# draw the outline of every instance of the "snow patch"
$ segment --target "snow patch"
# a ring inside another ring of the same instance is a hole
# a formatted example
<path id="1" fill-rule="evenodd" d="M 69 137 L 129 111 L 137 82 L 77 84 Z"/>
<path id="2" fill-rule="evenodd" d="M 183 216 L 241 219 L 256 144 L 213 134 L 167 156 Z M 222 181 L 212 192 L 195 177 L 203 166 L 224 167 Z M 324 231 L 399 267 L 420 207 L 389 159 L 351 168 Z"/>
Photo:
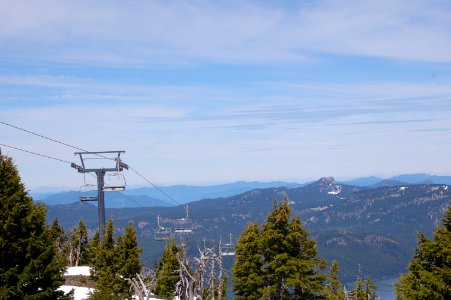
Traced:
<path id="1" fill-rule="evenodd" d="M 406 187 L 400 187 L 399 190 L 399 192 L 404 192 L 406 189 Z"/>
<path id="2" fill-rule="evenodd" d="M 66 294 L 74 290 L 74 300 L 82 300 L 89 299 L 90 295 L 95 290 L 91 288 L 83 287 L 71 286 L 63 285 L 57 290 L 60 290 L 64 292 Z"/>
<path id="3" fill-rule="evenodd" d="M 76 267 L 71 267 L 67 268 L 66 272 L 65 272 L 64 276 L 90 276 L 90 267 L 88 266 L 78 266 Z"/>
<path id="4" fill-rule="evenodd" d="M 328 194 L 335 195 L 339 194 L 341 191 L 341 187 L 340 185 L 336 185 L 333 190 L 328 192 Z"/>
<path id="5" fill-rule="evenodd" d="M 317 211 L 315 212 L 322 211 L 323 211 L 327 209 L 329 207 L 327 206 L 322 206 L 324 207 L 319 207 L 311 208 L 312 211 Z"/>

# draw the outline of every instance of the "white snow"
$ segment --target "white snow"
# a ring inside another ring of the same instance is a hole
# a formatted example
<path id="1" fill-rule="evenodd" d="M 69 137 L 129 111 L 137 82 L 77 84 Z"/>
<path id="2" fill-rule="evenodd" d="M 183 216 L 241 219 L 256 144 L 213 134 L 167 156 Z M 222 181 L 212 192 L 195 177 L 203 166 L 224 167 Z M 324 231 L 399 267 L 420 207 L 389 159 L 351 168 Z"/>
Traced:
<path id="1" fill-rule="evenodd" d="M 335 195 L 339 194 L 341 191 L 341 186 L 339 185 L 335 185 L 337 186 L 334 186 L 333 190 L 328 192 L 328 194 Z"/>
<path id="2" fill-rule="evenodd" d="M 84 287 L 71 286 L 63 285 L 57 290 L 61 290 L 66 294 L 74 290 L 74 300 L 82 300 L 89 299 L 90 295 L 90 294 L 95 290 L 90 288 Z"/>
<path id="3" fill-rule="evenodd" d="M 74 290 L 74 300 L 84 300 L 89 299 L 90 295 L 96 290 L 93 288 L 83 287 L 64 285 L 57 289 L 62 291 L 66 294 Z M 68 267 L 65 273 L 64 276 L 90 276 L 90 267 L 88 266 L 79 266 L 77 267 Z M 149 300 L 158 300 L 158 298 L 154 298 L 150 297 Z M 138 299 L 138 297 L 133 295 L 133 299 Z"/>
<path id="4" fill-rule="evenodd" d="M 88 266 L 79 266 L 75 267 L 71 267 L 67 268 L 66 272 L 65 272 L 64 276 L 75 276 L 79 275 L 84 276 L 90 276 L 90 267 Z"/>
<path id="5" fill-rule="evenodd" d="M 324 207 L 319 207 L 311 208 L 312 211 L 317 211 L 315 212 L 322 211 L 323 211 L 327 209 L 329 207 L 327 206 L 322 206 Z"/>

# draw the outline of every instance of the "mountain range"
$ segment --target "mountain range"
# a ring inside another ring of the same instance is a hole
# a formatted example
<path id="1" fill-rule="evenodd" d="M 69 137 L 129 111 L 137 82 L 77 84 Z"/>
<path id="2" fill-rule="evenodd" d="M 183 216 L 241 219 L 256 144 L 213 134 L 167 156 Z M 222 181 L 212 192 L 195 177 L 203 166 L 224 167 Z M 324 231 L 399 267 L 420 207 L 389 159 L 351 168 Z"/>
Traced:
<path id="1" fill-rule="evenodd" d="M 324 258 L 329 262 L 334 259 L 339 260 L 342 280 L 354 280 L 360 270 L 363 275 L 370 275 L 375 278 L 394 276 L 404 271 L 413 253 L 416 242 L 417 231 L 421 231 L 430 236 L 438 224 L 451 196 L 451 186 L 444 184 L 406 184 L 391 186 L 361 186 L 338 183 L 331 177 L 326 177 L 309 184 L 290 188 L 284 187 L 258 188 L 234 196 L 205 199 L 189 203 L 189 219 L 195 232 L 176 236 L 188 240 L 190 254 L 197 255 L 197 248 L 221 239 L 225 242 L 230 232 L 235 240 L 249 222 L 263 223 L 268 213 L 273 207 L 275 199 L 281 200 L 288 197 L 295 216 L 300 216 L 311 237 L 317 240 L 320 257 Z M 144 250 L 143 259 L 150 266 L 160 257 L 164 243 L 154 240 L 154 232 L 157 227 L 156 220 L 159 214 L 161 226 L 173 229 L 180 225 L 180 219 L 186 217 L 183 205 L 168 207 L 111 208 L 106 210 L 107 218 L 112 217 L 119 234 L 130 220 L 135 224 L 140 243 Z M 97 208 L 92 204 L 76 202 L 71 204 L 48 206 L 48 219 L 50 223 L 56 216 L 62 226 L 69 230 L 83 217 L 92 234 L 97 228 Z M 233 262 L 233 257 L 226 257 L 225 265 L 230 267 Z"/>
<path id="2" fill-rule="evenodd" d="M 113 208 L 137 207 L 150 206 L 174 206 L 204 199 L 211 198 L 228 197 L 243 193 L 258 188 L 274 188 L 279 187 L 294 188 L 301 187 L 310 183 L 301 183 L 277 181 L 267 182 L 251 182 L 239 181 L 234 183 L 206 186 L 201 186 L 179 185 L 159 187 L 157 189 L 153 187 L 130 188 L 120 193 L 106 193 L 105 198 L 106 207 Z M 447 184 L 451 185 L 451 176 L 439 176 L 420 173 L 422 174 L 405 174 L 385 179 L 378 177 L 365 177 L 339 182 L 344 184 L 365 187 L 375 187 L 392 186 L 414 184 Z M 81 193 L 77 191 L 41 192 L 29 192 L 35 200 L 50 205 L 67 204 L 79 201 Z M 91 191 L 90 194 L 96 194 L 96 191 Z"/>

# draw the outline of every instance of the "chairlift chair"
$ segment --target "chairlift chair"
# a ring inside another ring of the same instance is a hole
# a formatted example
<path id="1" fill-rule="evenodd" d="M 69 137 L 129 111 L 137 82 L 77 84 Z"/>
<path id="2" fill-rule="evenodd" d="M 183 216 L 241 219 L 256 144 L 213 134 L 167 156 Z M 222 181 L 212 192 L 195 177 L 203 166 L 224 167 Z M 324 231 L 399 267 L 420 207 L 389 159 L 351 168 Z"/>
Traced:
<path id="1" fill-rule="evenodd" d="M 81 186 L 79 192 L 79 197 L 80 201 L 96 201 L 98 200 L 97 191 L 92 188 L 96 186 L 92 184 L 85 184 Z"/>
<path id="2" fill-rule="evenodd" d="M 96 189 L 95 190 L 96 185 L 94 184 L 88 183 L 86 180 L 86 176 L 84 173 L 83 179 L 84 183 L 81 187 L 80 185 L 79 193 L 79 197 L 80 201 L 97 201 L 98 199 L 98 197 Z"/>
<path id="3" fill-rule="evenodd" d="M 232 242 L 232 235 L 233 234 L 229 233 L 229 242 L 227 243 L 222 245 L 221 255 L 224 256 L 233 256 L 236 254 L 235 250 L 235 246 Z"/>
<path id="4" fill-rule="evenodd" d="M 116 173 L 107 174 L 106 181 L 107 181 L 104 185 L 103 189 L 105 192 L 124 191 L 126 187 L 126 183 L 125 176 L 118 172 L 114 172 Z"/>
<path id="5" fill-rule="evenodd" d="M 160 225 L 160 218 L 158 214 L 157 216 L 157 226 L 158 226 L 154 231 L 154 237 L 156 241 L 164 241 L 169 238 L 171 237 L 171 228 L 167 228 Z"/>
<path id="6" fill-rule="evenodd" d="M 178 219 L 176 220 L 176 224 L 175 233 L 184 234 L 193 233 L 192 222 L 188 217 L 188 205 L 185 205 L 186 216 L 184 218 Z"/>

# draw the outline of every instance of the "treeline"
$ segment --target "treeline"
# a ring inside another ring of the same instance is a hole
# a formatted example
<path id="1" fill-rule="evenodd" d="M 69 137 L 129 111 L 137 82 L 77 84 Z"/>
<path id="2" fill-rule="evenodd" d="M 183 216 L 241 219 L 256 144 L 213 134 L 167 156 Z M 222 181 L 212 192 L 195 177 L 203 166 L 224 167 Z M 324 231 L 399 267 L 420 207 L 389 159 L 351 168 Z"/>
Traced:
<path id="1" fill-rule="evenodd" d="M 10 158 L 0 155 L 0 299 L 69 299 L 73 296 L 57 289 L 64 283 L 63 273 L 67 267 L 85 265 L 91 266 L 91 279 L 95 288 L 90 299 L 131 299 L 134 295 L 140 299 L 148 299 L 152 294 L 169 300 L 176 296 L 180 299 L 226 299 L 228 282 L 232 281 L 232 289 L 236 299 L 376 299 L 376 288 L 370 277 L 362 278 L 361 274 L 356 274 L 356 282 L 351 290 L 345 290 L 338 277 L 339 271 L 338 262 L 333 261 L 329 268 L 324 260 L 318 257 L 316 241 L 310 238 L 299 217 L 294 217 L 287 198 L 280 202 L 274 200 L 274 207 L 262 225 L 254 223 L 248 224 L 239 238 L 236 247 L 236 260 L 230 274 L 222 267 L 222 242 L 199 248 L 197 257 L 187 257 L 185 242 L 179 244 L 174 240 L 167 240 L 161 259 L 157 261 L 151 270 L 145 270 L 140 260 L 142 250 L 138 245 L 134 225 L 129 223 L 122 235 L 116 235 L 113 220 L 109 220 L 103 238 L 97 233 L 89 240 L 86 226 L 82 220 L 69 232 L 65 233 L 56 219 L 51 226 L 46 225 L 46 211 L 43 205 L 33 203 L 20 179 L 17 169 Z M 443 226 L 438 227 L 431 241 L 420 232 L 417 249 L 408 267 L 408 272 L 401 277 L 396 289 L 398 299 L 451 299 L 451 210 L 449 206 L 443 218 Z"/>

